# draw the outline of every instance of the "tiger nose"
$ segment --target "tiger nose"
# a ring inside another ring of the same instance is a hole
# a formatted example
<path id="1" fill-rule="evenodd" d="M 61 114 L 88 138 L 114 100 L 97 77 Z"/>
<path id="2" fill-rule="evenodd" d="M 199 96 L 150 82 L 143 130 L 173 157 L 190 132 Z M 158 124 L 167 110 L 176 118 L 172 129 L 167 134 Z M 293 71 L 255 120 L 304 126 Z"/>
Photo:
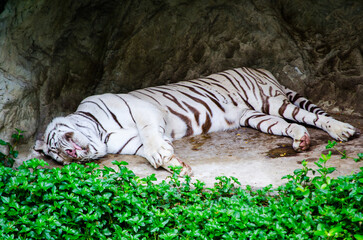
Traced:
<path id="1" fill-rule="evenodd" d="M 67 149 L 66 152 L 69 156 L 76 158 L 77 156 L 77 154 L 76 149 Z"/>

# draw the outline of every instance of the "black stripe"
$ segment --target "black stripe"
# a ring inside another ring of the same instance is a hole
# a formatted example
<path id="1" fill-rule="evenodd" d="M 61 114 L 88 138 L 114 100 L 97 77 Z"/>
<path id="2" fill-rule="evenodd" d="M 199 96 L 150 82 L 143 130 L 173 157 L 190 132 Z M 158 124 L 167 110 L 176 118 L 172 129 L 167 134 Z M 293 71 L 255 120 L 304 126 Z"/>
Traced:
<path id="1" fill-rule="evenodd" d="M 163 97 L 164 97 L 178 105 L 178 106 L 186 112 L 187 112 L 187 111 L 179 102 L 177 98 L 176 98 L 168 92 L 163 91 L 158 89 L 153 89 L 153 91 L 156 91 L 162 93 Z"/>
<path id="2" fill-rule="evenodd" d="M 191 91 L 197 94 L 203 96 L 201 97 L 206 97 L 205 95 L 198 91 L 194 88 L 189 86 L 178 83 L 176 83 L 172 85 L 174 85 L 183 87 L 187 88 Z"/>
<path id="3" fill-rule="evenodd" d="M 49 133 L 47 137 L 47 144 L 48 146 L 50 144 L 50 140 L 54 138 L 54 135 L 57 134 L 53 131 L 56 129 L 52 129 Z M 51 133 L 53 133 L 52 137 L 49 137 Z"/>
<path id="4" fill-rule="evenodd" d="M 205 92 L 206 92 L 207 96 L 206 97 L 212 98 L 211 97 L 218 101 L 218 98 L 211 92 L 206 89 L 205 89 L 203 85 L 199 86 L 193 86 L 195 87 Z M 196 83 L 194 84 L 198 84 L 200 83 Z"/>
<path id="5" fill-rule="evenodd" d="M 256 126 L 256 129 L 260 131 L 261 131 L 261 124 L 266 121 L 270 120 L 272 119 L 265 119 L 261 120 Z"/>
<path id="6" fill-rule="evenodd" d="M 79 104 L 81 105 L 86 103 L 90 103 L 95 105 L 104 112 L 107 117 L 107 114 L 103 108 L 97 103 L 93 101 L 83 101 Z M 100 98 L 98 99 L 101 101 L 102 101 Z"/>
<path id="7" fill-rule="evenodd" d="M 193 130 L 192 126 L 191 121 L 188 117 L 181 114 L 172 109 L 168 106 L 167 105 L 168 110 L 173 114 L 180 118 L 186 125 L 187 129 L 185 134 L 184 137 L 189 136 L 193 134 Z"/>
<path id="8" fill-rule="evenodd" d="M 246 78 L 243 76 L 244 75 L 235 69 L 233 69 L 234 73 L 235 71 L 245 83 L 245 85 L 249 88 L 247 89 L 251 90 L 250 86 L 247 84 L 247 82 Z M 242 86 L 241 89 L 245 92 L 244 88 Z M 246 93 L 245 94 L 247 97 Z"/>
<path id="9" fill-rule="evenodd" d="M 143 145 L 142 143 L 137 149 L 134 154 L 135 156 L 139 150 Z"/>
<path id="10" fill-rule="evenodd" d="M 243 88 L 240 82 L 238 78 L 237 80 L 233 75 L 229 74 L 234 78 L 235 78 L 235 79 L 238 84 L 240 88 L 238 92 L 238 94 L 239 94 L 242 99 L 246 102 L 248 102 L 248 96 L 244 88 L 244 86 Z M 242 97 L 239 93 L 240 92 L 242 91 L 244 93 L 245 97 Z M 242 79 L 243 80 L 245 81 L 241 74 L 240 74 L 234 70 Z M 247 83 L 246 85 L 248 86 Z"/>
<path id="11" fill-rule="evenodd" d="M 106 145 L 108 143 L 109 139 L 109 137 L 115 132 L 112 132 L 107 134 L 105 139 L 104 142 Z"/>
<path id="12" fill-rule="evenodd" d="M 263 79 L 263 78 L 269 82 L 270 84 L 274 85 L 283 92 L 283 90 L 281 84 L 280 84 L 272 78 L 265 73 L 261 71 L 256 69 L 246 68 L 246 72 L 247 71 L 251 72 L 255 77 L 259 79 Z"/>
<path id="13" fill-rule="evenodd" d="M 266 115 L 267 114 L 259 113 L 254 113 L 257 115 L 253 115 L 249 117 L 245 120 L 245 126 L 250 126 L 250 124 L 248 123 L 250 119 L 260 118 L 261 117 L 265 117 Z"/>
<path id="14" fill-rule="evenodd" d="M 205 79 L 216 81 L 211 83 L 211 85 L 214 85 L 218 87 L 223 89 L 224 90 L 229 93 L 229 90 L 227 89 L 223 86 L 219 84 L 220 82 L 217 80 L 210 77 L 206 77 Z M 214 83 L 217 82 L 219 83 Z"/>
<path id="15" fill-rule="evenodd" d="M 279 109 L 278 111 L 279 115 L 283 117 L 285 112 L 286 108 L 289 104 L 288 100 L 284 99 L 283 102 L 283 103 Z"/>
<path id="16" fill-rule="evenodd" d="M 257 81 L 255 77 L 256 76 L 251 75 L 246 72 L 246 68 L 242 69 L 244 70 L 244 74 L 248 77 L 246 79 L 249 81 L 252 86 L 252 92 L 256 99 L 258 98 L 256 94 L 256 89 L 255 85 L 256 83 L 258 87 Z M 254 82 L 251 81 L 250 78 L 254 80 Z"/>
<path id="17" fill-rule="evenodd" d="M 228 96 L 231 100 L 234 106 L 238 106 L 238 104 L 230 95 L 229 93 Z"/>
<path id="18" fill-rule="evenodd" d="M 131 109 L 127 102 L 121 97 L 118 95 L 114 95 L 118 97 L 124 102 L 128 109 L 131 117 L 134 123 L 136 123 L 136 122 L 131 111 Z"/>
<path id="19" fill-rule="evenodd" d="M 95 122 L 98 128 L 98 126 L 100 127 L 105 131 L 106 131 L 104 127 L 102 125 L 97 119 L 95 116 L 90 113 L 81 111 L 78 111 L 73 114 L 76 114 L 82 116 L 94 122 L 94 124 Z"/>
<path id="20" fill-rule="evenodd" d="M 302 97 L 303 96 L 300 96 L 297 92 L 293 97 L 291 101 L 291 102 L 295 103 L 298 99 Z"/>
<path id="21" fill-rule="evenodd" d="M 250 103 L 246 100 L 244 99 L 242 95 L 238 92 L 237 93 L 244 102 L 246 105 L 247 107 L 248 105 L 249 109 L 254 109 L 252 105 L 250 105 Z"/>
<path id="22" fill-rule="evenodd" d="M 295 121 L 297 121 L 296 117 L 300 110 L 300 108 L 296 107 L 295 107 L 292 113 L 292 116 Z"/>
<path id="23" fill-rule="evenodd" d="M 304 109 L 309 111 L 311 110 L 309 110 L 312 105 L 315 105 L 313 104 L 309 101 L 308 100 L 304 106 Z"/>
<path id="24" fill-rule="evenodd" d="M 218 75 L 224 76 L 228 81 L 229 79 L 229 81 L 233 86 L 236 90 L 239 90 L 233 82 L 232 79 L 230 79 L 225 73 L 221 73 Z"/>
<path id="25" fill-rule="evenodd" d="M 178 91 L 179 92 L 183 94 L 188 97 L 194 101 L 199 103 L 203 105 L 208 111 L 211 115 L 212 117 L 213 115 L 212 111 L 207 103 L 200 99 L 192 96 L 184 92 Z"/>
<path id="26" fill-rule="evenodd" d="M 203 85 L 199 86 L 201 87 L 197 86 L 193 86 L 205 92 L 206 92 L 207 96 L 206 97 L 210 99 L 214 104 L 224 112 L 225 112 L 225 110 L 219 102 L 218 98 L 211 92 L 205 89 Z M 193 82 L 195 84 L 201 84 L 197 82 Z M 191 82 L 193 81 L 189 81 Z"/>
<path id="27" fill-rule="evenodd" d="M 207 133 L 211 127 L 212 124 L 210 116 L 207 114 L 206 115 L 206 119 L 203 125 L 202 126 L 202 130 L 203 134 Z"/>
<path id="28" fill-rule="evenodd" d="M 58 123 L 57 122 L 56 127 L 61 126 L 63 126 L 71 129 L 74 130 L 73 128 L 63 123 Z"/>
<path id="29" fill-rule="evenodd" d="M 120 127 L 120 128 L 124 128 L 123 127 L 120 123 L 115 115 L 107 106 L 101 99 L 99 99 L 103 104 L 109 112 L 114 120 Z"/>
<path id="30" fill-rule="evenodd" d="M 316 119 L 313 120 L 314 125 L 317 126 L 316 123 L 319 119 L 319 115 L 317 113 L 316 115 Z"/>
<path id="31" fill-rule="evenodd" d="M 268 127 L 267 129 L 267 133 L 273 134 L 272 127 L 276 125 L 277 123 L 278 125 L 278 121 Z"/>
<path id="32" fill-rule="evenodd" d="M 91 147 L 97 152 L 95 153 L 98 153 L 96 148 L 91 144 L 87 145 Z"/>
<path id="33" fill-rule="evenodd" d="M 143 89 L 141 90 L 136 90 L 130 93 L 130 94 L 134 96 L 134 93 L 138 93 L 146 96 L 150 98 L 156 102 L 160 105 L 161 105 L 161 103 L 153 97 L 147 94 L 142 92 L 142 90 L 148 91 L 152 93 L 152 94 L 156 94 L 151 91 L 147 89 Z"/>
<path id="34" fill-rule="evenodd" d="M 122 151 L 126 146 L 129 142 L 135 138 L 137 137 L 135 136 L 131 138 L 121 147 L 121 148 L 117 153 L 117 154 L 121 154 Z"/>
<path id="35" fill-rule="evenodd" d="M 305 107 L 305 104 L 308 102 L 304 101 L 302 101 L 299 103 L 299 107 L 303 109 L 307 109 Z"/>
<path id="36" fill-rule="evenodd" d="M 262 71 L 257 69 L 252 69 L 256 72 L 257 72 L 262 75 L 269 79 L 271 79 L 271 77 L 266 74 L 266 73 Z"/>
<path id="37" fill-rule="evenodd" d="M 308 110 L 314 113 L 316 112 L 314 111 L 316 111 L 320 108 L 316 106 L 314 106 L 312 107 Z"/>
<path id="38" fill-rule="evenodd" d="M 198 126 L 199 126 L 199 118 L 200 112 L 198 110 L 187 103 L 185 102 L 182 103 L 187 106 L 193 113 Z M 165 128 L 164 131 L 165 133 Z"/>

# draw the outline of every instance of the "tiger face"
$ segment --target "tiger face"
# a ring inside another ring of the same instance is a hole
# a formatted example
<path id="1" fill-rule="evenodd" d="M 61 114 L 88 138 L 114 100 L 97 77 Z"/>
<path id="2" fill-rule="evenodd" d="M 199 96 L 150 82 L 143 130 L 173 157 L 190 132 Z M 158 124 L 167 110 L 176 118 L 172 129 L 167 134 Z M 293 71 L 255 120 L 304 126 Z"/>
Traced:
<path id="1" fill-rule="evenodd" d="M 54 119 L 48 126 L 44 135 L 43 140 L 37 141 L 35 147 L 35 151 L 40 151 L 57 161 L 65 165 L 74 162 L 86 162 L 92 159 L 100 158 L 106 154 L 106 148 L 99 143 L 91 139 L 95 139 L 91 132 L 83 132 L 81 127 L 76 127 L 69 119 L 62 117 Z"/>

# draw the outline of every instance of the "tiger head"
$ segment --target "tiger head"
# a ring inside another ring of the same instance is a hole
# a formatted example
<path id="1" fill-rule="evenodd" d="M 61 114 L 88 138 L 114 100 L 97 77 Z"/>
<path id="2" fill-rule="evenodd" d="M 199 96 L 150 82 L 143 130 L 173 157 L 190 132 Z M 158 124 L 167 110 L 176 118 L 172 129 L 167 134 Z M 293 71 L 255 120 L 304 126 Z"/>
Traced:
<path id="1" fill-rule="evenodd" d="M 85 162 L 102 157 L 102 156 L 106 155 L 106 145 L 101 142 L 97 136 L 89 129 L 85 127 L 77 127 L 68 117 L 59 117 L 54 119 L 47 127 L 42 140 L 37 140 L 34 149 L 39 152 L 42 152 L 57 161 L 65 165 L 74 162 Z"/>

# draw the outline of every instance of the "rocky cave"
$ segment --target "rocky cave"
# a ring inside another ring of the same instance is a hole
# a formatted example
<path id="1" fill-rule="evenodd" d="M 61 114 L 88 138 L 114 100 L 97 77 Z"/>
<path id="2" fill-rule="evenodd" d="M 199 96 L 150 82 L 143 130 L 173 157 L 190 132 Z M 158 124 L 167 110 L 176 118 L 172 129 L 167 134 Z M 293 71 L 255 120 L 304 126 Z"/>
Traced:
<path id="1" fill-rule="evenodd" d="M 363 1 L 333 0 L 310 1 L 288 0 L 266 1 L 257 0 L 233 1 L 217 0 L 212 1 L 162 0 L 139 1 L 129 0 L 63 0 L 45 1 L 4 0 L 0 4 L 0 138 L 8 141 L 15 128 L 25 130 L 25 141 L 30 145 L 41 136 L 46 126 L 53 117 L 66 115 L 74 111 L 82 99 L 91 95 L 109 92 L 121 93 L 140 88 L 196 78 L 220 71 L 242 66 L 268 69 L 273 73 L 281 83 L 307 97 L 330 113 L 336 113 L 363 118 Z"/>

